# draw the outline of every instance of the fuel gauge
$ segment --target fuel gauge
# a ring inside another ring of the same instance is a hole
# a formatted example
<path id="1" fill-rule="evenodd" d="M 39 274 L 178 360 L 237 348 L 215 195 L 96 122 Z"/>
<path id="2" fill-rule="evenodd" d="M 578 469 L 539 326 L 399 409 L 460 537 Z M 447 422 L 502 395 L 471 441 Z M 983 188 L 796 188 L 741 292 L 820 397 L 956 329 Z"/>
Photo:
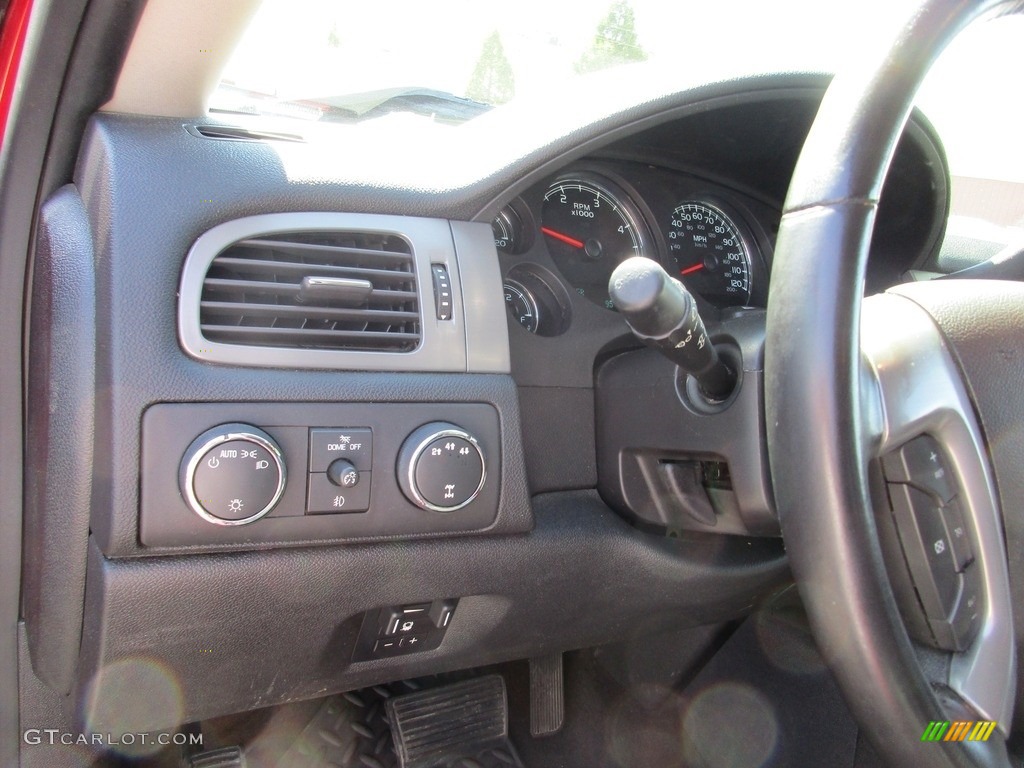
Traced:
<path id="1" fill-rule="evenodd" d="M 540 321 L 540 310 L 536 298 L 530 290 L 516 280 L 506 279 L 503 286 L 504 290 L 504 297 L 508 311 L 524 329 L 531 333 L 537 333 Z"/>
<path id="2" fill-rule="evenodd" d="M 544 337 L 556 336 L 568 329 L 571 319 L 571 302 L 563 285 L 551 272 L 536 264 L 525 263 L 514 266 L 508 273 L 503 284 L 504 298 L 510 317 L 527 332 Z"/>

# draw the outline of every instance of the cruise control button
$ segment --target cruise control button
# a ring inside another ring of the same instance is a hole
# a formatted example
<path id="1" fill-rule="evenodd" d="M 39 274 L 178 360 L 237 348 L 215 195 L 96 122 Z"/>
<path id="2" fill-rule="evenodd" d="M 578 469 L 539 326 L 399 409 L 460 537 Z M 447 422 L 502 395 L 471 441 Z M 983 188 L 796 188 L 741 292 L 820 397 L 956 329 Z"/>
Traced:
<path id="1" fill-rule="evenodd" d="M 938 496 L 943 503 L 950 501 L 956 494 L 956 487 L 947 462 L 941 448 L 935 440 L 928 436 L 921 436 L 909 442 L 900 449 L 889 454 L 883 460 L 885 474 L 889 481 L 910 483 Z"/>
<path id="2" fill-rule="evenodd" d="M 965 524 L 959 504 L 955 499 L 951 503 L 938 510 L 944 521 L 947 534 L 952 544 L 954 559 L 958 571 L 962 571 L 974 560 Z"/>
<path id="3" fill-rule="evenodd" d="M 945 524 L 936 504 L 930 497 L 910 486 L 892 483 L 889 487 L 895 521 L 915 586 L 926 614 L 931 619 L 947 619 L 955 607 L 960 588 L 961 579 L 954 560 L 952 544 L 946 532 Z"/>
<path id="4" fill-rule="evenodd" d="M 960 599 L 953 617 L 951 623 L 956 650 L 964 650 L 970 645 L 976 635 L 981 623 L 981 616 L 984 605 L 984 593 L 980 572 L 977 566 L 967 568 L 963 576 L 964 584 Z"/>
<path id="5" fill-rule="evenodd" d="M 352 463 L 357 470 L 364 471 L 372 471 L 372 431 L 367 428 L 343 428 L 315 428 L 310 430 L 310 472 L 326 472 L 331 464 L 338 459 L 345 459 Z"/>
<path id="6" fill-rule="evenodd" d="M 953 616 L 948 619 L 930 619 L 929 623 L 937 644 L 947 650 L 960 652 L 966 650 L 974 640 L 981 626 L 984 606 L 984 594 L 979 568 L 970 565 L 962 575 L 963 586 Z"/>

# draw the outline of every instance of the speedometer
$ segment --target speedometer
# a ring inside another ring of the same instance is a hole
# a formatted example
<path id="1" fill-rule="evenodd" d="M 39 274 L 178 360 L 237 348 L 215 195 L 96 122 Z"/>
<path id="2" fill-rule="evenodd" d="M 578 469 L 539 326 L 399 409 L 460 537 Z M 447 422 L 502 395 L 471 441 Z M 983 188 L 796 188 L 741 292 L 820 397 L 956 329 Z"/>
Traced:
<path id="1" fill-rule="evenodd" d="M 734 220 L 718 207 L 703 201 L 685 201 L 675 208 L 667 231 L 668 247 L 674 274 L 691 290 L 717 306 L 740 306 L 750 303 L 752 287 L 752 267 L 750 251 L 746 239 Z"/>
<path id="2" fill-rule="evenodd" d="M 614 309 L 607 290 L 608 281 L 615 267 L 629 257 L 648 255 L 648 234 L 641 215 L 624 191 L 608 180 L 595 174 L 580 174 L 555 180 L 544 196 L 541 232 L 545 237 L 549 251 L 559 270 L 579 294 L 601 306 Z"/>

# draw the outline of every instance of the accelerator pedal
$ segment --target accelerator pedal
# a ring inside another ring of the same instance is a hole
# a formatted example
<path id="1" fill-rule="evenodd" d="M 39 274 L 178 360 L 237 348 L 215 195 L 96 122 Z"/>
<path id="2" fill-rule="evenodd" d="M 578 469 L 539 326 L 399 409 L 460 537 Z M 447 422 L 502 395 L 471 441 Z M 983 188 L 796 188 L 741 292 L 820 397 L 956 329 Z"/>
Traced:
<path id="1" fill-rule="evenodd" d="M 565 716 L 564 695 L 563 656 L 561 652 L 542 657 L 532 658 L 529 663 L 530 697 L 530 728 L 532 737 L 537 738 L 553 735 L 562 729 Z"/>
<path id="2" fill-rule="evenodd" d="M 447 768 L 454 765 L 478 765 L 482 768 L 508 768 L 523 765 L 508 737 L 508 710 L 504 679 L 499 675 L 487 675 L 428 690 L 408 694 L 389 699 L 386 705 L 396 752 L 401 768 Z"/>

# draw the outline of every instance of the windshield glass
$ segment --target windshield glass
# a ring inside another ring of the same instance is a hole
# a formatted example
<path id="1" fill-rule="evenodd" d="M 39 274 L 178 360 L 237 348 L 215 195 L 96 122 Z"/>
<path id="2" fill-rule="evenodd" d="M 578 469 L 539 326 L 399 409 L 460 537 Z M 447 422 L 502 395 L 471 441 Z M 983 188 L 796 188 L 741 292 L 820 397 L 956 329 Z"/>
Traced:
<path id="1" fill-rule="evenodd" d="M 506 103 L 541 98 L 548 107 L 583 80 L 629 71 L 629 77 L 608 80 L 610 87 L 632 88 L 656 80 L 673 89 L 734 74 L 790 70 L 835 72 L 853 57 L 873 55 L 917 4 L 917 0 L 862 0 L 856 4 L 813 0 L 682 0 L 668 5 L 661 0 L 614 0 L 587 4 L 525 0 L 509 5 L 466 0 L 380 0 L 364 3 L 340 3 L 335 0 L 263 0 L 227 66 L 210 106 L 215 112 L 266 115 L 335 124 L 370 123 L 402 136 L 467 122 Z M 960 176 L 1024 183 L 1024 153 L 1017 151 L 1016 132 L 1024 117 L 1024 102 L 1012 98 L 1019 49 L 1024 42 L 1024 15 L 977 24 L 958 37 L 930 74 L 917 102 L 942 136 L 956 187 Z M 510 118 L 508 132 L 519 130 Z"/>
<path id="2" fill-rule="evenodd" d="M 413 113 L 441 123 L 458 124 L 516 98 L 571 88 L 574 79 L 604 70 L 645 62 L 649 68 L 682 74 L 685 68 L 717 62 L 752 71 L 781 68 L 833 70 L 845 56 L 858 52 L 891 19 L 903 18 L 915 0 L 863 0 L 856 4 L 801 0 L 719 0 L 713 3 L 686 0 L 668 5 L 661 0 L 616 0 L 594 3 L 553 3 L 548 0 L 521 0 L 514 4 L 482 3 L 478 0 L 388 1 L 344 4 L 329 0 L 265 0 L 224 72 L 213 109 L 336 121 L 366 120 L 400 112 Z"/>

